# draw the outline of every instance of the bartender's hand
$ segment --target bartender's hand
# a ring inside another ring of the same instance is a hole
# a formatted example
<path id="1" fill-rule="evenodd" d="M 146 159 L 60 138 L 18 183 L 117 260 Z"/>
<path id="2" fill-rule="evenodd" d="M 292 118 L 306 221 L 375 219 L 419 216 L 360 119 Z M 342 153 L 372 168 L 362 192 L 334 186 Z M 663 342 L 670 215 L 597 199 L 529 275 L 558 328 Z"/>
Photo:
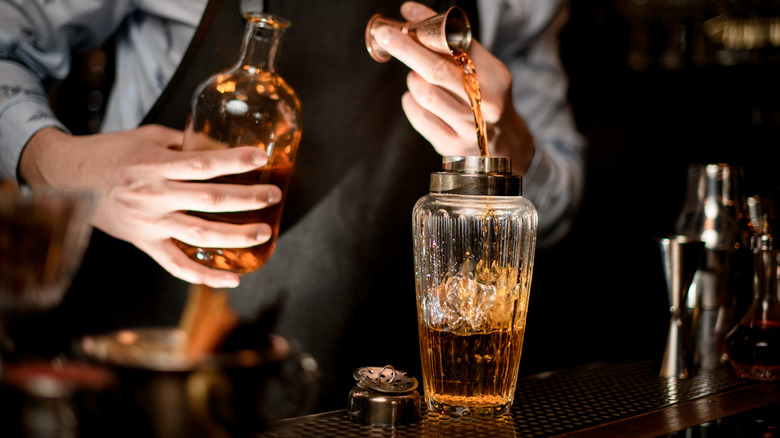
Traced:
<path id="1" fill-rule="evenodd" d="M 375 32 L 376 39 L 386 51 L 412 69 L 407 78 L 408 91 L 402 96 L 402 106 L 412 126 L 427 139 L 441 155 L 479 155 L 474 117 L 463 84 L 463 74 L 451 56 L 435 53 L 417 43 L 410 37 L 391 27 L 385 26 Z M 522 175 L 526 172 L 534 155 L 533 139 L 524 122 L 513 106 L 511 93 L 512 77 L 507 67 L 476 41 L 472 41 L 468 54 L 474 64 L 481 90 L 483 115 L 486 121 L 489 151 L 492 155 L 511 156 L 514 170 Z M 407 2 L 401 5 L 401 12 L 406 21 L 417 22 L 436 14 L 433 10 L 419 3 Z"/>
<path id="2" fill-rule="evenodd" d="M 173 275 L 186 281 L 216 287 L 236 287 L 239 282 L 237 274 L 208 268 L 189 259 L 173 242 L 172 238 L 200 247 L 248 247 L 263 243 L 271 237 L 271 227 L 266 224 L 237 225 L 208 221 L 185 214 L 188 210 L 210 212 L 256 210 L 281 201 L 281 189 L 272 185 L 234 185 L 192 182 L 229 174 L 243 173 L 265 165 L 267 158 L 265 152 L 257 148 L 247 147 L 205 152 L 180 152 L 183 132 L 152 124 L 128 131 L 86 136 L 72 136 L 54 128 L 46 128 L 37 132 L 26 145 L 20 160 L 20 174 L 30 186 L 93 190 L 98 194 L 98 202 L 91 220 L 92 225 L 117 238 L 130 242 L 149 255 Z"/>

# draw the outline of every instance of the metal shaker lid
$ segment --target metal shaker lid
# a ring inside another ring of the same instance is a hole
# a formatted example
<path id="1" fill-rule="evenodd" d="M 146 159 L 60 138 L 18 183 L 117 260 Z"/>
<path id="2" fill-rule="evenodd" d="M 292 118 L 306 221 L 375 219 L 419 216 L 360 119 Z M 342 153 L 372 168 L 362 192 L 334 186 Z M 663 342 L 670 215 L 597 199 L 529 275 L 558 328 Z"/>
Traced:
<path id="1" fill-rule="evenodd" d="M 356 370 L 353 375 L 358 384 L 350 391 L 349 397 L 348 412 L 350 418 L 362 424 L 381 425 L 389 425 L 409 423 L 418 420 L 420 416 L 420 396 L 417 390 L 418 384 L 417 379 L 400 370 L 396 370 L 392 365 L 381 367 L 363 367 Z"/>
<path id="2" fill-rule="evenodd" d="M 430 192 L 435 193 L 469 195 L 504 196 L 520 196 L 522 192 L 522 178 L 511 171 L 511 159 L 507 157 L 453 156 L 443 158 L 443 171 L 431 173 Z"/>

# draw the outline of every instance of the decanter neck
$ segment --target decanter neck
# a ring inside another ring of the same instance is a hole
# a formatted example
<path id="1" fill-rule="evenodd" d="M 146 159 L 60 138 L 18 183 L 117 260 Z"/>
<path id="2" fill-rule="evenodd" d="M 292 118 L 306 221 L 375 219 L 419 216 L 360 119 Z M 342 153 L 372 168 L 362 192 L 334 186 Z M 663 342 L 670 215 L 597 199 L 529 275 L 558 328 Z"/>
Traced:
<path id="1" fill-rule="evenodd" d="M 244 15 L 247 22 L 239 62 L 237 67 L 250 73 L 263 72 L 274 72 L 279 52 L 280 42 L 285 30 L 290 26 L 290 22 L 272 15 L 259 13 L 249 13 Z"/>
<path id="2" fill-rule="evenodd" d="M 754 271 L 754 303 L 757 301 L 763 301 L 764 305 L 769 304 L 773 306 L 777 306 L 777 250 L 770 248 L 762 248 L 754 251 L 754 260 L 755 264 Z"/>

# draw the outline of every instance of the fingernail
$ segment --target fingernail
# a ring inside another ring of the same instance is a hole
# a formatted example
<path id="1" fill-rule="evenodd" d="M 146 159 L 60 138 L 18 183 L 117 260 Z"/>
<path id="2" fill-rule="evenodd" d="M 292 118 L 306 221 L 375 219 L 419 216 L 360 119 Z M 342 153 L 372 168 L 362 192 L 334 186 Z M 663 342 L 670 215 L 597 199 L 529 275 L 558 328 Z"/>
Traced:
<path id="1" fill-rule="evenodd" d="M 418 21 L 423 13 L 424 9 L 420 7 L 419 3 L 411 2 L 406 2 L 402 4 L 401 9 L 403 15 L 410 19 L 410 21 Z"/>
<path id="2" fill-rule="evenodd" d="M 258 241 L 262 242 L 266 242 L 272 237 L 273 231 L 270 225 L 265 224 L 261 224 L 258 229 L 256 237 Z"/>
<path id="3" fill-rule="evenodd" d="M 387 26 L 379 26 L 374 33 L 375 38 L 381 45 L 385 45 L 389 43 L 392 37 L 391 29 Z"/>
<path id="4" fill-rule="evenodd" d="M 240 282 L 239 278 L 234 274 L 226 274 L 221 280 L 221 286 L 219 287 L 230 288 L 234 288 L 238 286 Z"/>
<path id="5" fill-rule="evenodd" d="M 252 164 L 259 167 L 264 165 L 267 164 L 268 158 L 267 154 L 263 151 L 261 150 L 257 150 L 259 151 L 254 152 L 251 157 Z"/>
<path id="6" fill-rule="evenodd" d="M 279 202 L 282 198 L 282 192 L 279 188 L 275 187 L 268 189 L 267 196 L 267 198 L 268 202 L 274 204 Z"/>

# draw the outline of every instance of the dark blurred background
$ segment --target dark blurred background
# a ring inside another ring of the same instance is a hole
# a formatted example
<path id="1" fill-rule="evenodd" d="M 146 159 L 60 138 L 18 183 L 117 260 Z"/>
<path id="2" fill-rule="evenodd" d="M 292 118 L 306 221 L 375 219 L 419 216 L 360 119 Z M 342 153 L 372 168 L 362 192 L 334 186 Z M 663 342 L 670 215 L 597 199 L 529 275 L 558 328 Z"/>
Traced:
<path id="1" fill-rule="evenodd" d="M 686 172 L 689 164 L 724 162 L 744 166 L 743 194 L 774 194 L 778 181 L 778 135 L 780 124 L 780 1 L 756 0 L 573 0 L 570 21 L 561 35 L 562 58 L 571 80 L 570 97 L 578 127 L 590 142 L 584 203 L 571 234 L 557 248 L 537 253 L 526 339 L 521 369 L 524 374 L 605 359 L 660 358 L 669 312 L 655 237 L 671 234 L 685 196 Z M 113 74 L 110 49 L 101 49 L 80 57 L 78 67 L 54 97 L 54 102 L 68 103 L 61 115 L 74 133 L 88 133 L 97 130 Z"/>
<path id="2" fill-rule="evenodd" d="M 537 254 L 528 326 L 528 336 L 522 361 L 528 373 L 550 362 L 565 366 L 608 358 L 660 358 L 665 340 L 668 306 L 655 237 L 671 234 L 685 197 L 687 169 L 690 163 L 729 163 L 744 166 L 743 195 L 774 196 L 778 182 L 780 107 L 780 2 L 763 0 L 574 0 L 570 22 L 562 34 L 561 51 L 571 82 L 570 96 L 578 126 L 590 143 L 583 208 L 569 237 L 554 250 Z"/>

